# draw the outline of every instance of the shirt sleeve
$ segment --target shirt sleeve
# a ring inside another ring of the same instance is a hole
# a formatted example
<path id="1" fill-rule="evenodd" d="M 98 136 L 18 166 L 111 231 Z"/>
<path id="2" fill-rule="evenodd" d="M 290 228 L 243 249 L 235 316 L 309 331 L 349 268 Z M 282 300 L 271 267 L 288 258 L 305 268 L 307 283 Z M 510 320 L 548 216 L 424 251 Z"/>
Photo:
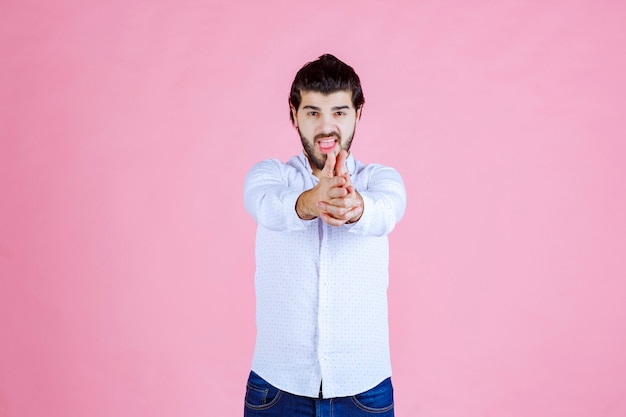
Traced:
<path id="1" fill-rule="evenodd" d="M 401 176 L 395 169 L 373 163 L 365 168 L 371 172 L 366 173 L 367 183 L 363 189 L 356 188 L 358 193 L 362 196 L 364 204 L 363 214 L 358 221 L 350 225 L 350 232 L 372 236 L 382 236 L 390 233 L 403 216 L 406 208 L 406 191 Z"/>
<path id="2" fill-rule="evenodd" d="M 277 160 L 273 159 L 260 162 L 253 166 L 246 178 L 244 189 L 244 204 L 246 209 L 259 225 L 274 231 L 296 231 L 306 229 L 312 220 L 303 220 L 297 214 L 295 208 L 297 199 L 304 190 L 294 187 L 290 187 L 287 178 L 286 167 Z"/>

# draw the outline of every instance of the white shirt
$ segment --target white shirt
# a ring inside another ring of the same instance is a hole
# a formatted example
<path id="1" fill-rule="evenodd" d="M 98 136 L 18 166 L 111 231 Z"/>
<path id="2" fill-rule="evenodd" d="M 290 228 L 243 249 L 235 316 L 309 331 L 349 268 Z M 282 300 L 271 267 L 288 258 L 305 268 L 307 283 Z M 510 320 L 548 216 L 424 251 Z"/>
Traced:
<path id="1" fill-rule="evenodd" d="M 258 223 L 256 242 L 256 271 L 255 275 L 257 334 L 252 370 L 278 388 L 296 395 L 318 397 L 320 384 L 323 379 L 323 396 L 327 398 L 355 395 L 372 388 L 391 375 L 388 335 L 387 293 L 388 281 L 388 234 L 404 214 L 406 197 L 403 181 L 395 169 L 376 164 L 364 165 L 350 155 L 345 162 L 355 188 L 363 198 L 364 210 L 359 222 L 338 227 L 326 224 L 321 219 L 301 220 L 294 209 L 300 193 L 314 187 L 319 180 L 313 175 L 307 158 L 301 154 L 284 163 L 274 159 L 260 162 L 253 167 L 246 178 L 244 200 L 246 209 Z"/>

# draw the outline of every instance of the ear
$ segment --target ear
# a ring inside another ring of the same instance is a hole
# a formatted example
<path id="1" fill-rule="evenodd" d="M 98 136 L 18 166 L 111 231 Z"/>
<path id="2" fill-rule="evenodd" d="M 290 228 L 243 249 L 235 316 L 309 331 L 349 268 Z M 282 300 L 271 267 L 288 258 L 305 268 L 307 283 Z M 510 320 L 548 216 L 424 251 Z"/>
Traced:
<path id="1" fill-rule="evenodd" d="M 290 103 L 290 108 L 293 120 L 294 127 L 298 128 L 297 113 L 297 111 L 294 106 Z"/>
<path id="2" fill-rule="evenodd" d="M 356 122 L 358 123 L 359 119 L 360 121 L 363 106 L 361 105 L 356 111 Z"/>

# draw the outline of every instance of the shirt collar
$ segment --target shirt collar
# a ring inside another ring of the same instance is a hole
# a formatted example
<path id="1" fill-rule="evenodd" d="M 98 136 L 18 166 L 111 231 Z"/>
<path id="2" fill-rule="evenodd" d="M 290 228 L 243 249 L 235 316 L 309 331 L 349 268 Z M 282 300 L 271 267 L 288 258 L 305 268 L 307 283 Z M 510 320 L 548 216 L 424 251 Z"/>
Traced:
<path id="1" fill-rule="evenodd" d="M 349 153 L 348 157 L 346 160 L 346 166 L 347 170 L 351 176 L 355 174 L 356 167 L 356 163 L 353 157 L 352 153 Z M 308 171 L 313 176 L 312 168 L 308 159 L 304 154 L 303 150 L 299 156 L 300 159 Z"/>

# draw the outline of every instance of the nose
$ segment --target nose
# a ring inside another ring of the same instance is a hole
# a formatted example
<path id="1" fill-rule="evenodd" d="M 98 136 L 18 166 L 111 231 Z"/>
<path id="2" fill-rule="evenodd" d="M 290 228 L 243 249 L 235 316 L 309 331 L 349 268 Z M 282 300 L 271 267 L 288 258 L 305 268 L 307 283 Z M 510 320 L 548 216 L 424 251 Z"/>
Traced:
<path id="1" fill-rule="evenodd" d="M 325 114 L 321 119 L 321 132 L 327 134 L 335 133 L 337 132 L 337 128 L 332 114 Z"/>

